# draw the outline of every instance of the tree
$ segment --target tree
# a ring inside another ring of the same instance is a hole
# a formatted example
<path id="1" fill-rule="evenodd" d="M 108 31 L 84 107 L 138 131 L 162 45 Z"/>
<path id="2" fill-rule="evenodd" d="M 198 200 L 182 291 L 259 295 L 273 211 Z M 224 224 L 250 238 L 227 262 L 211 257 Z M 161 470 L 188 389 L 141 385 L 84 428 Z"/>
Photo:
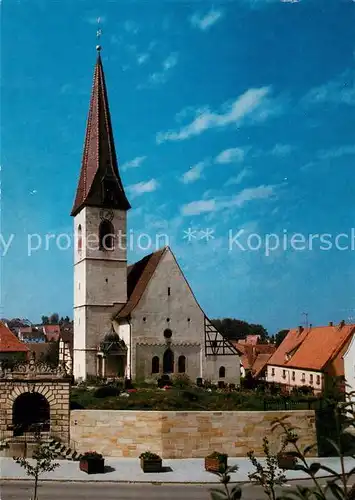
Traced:
<path id="1" fill-rule="evenodd" d="M 60 463 L 53 463 L 56 457 L 55 453 L 49 448 L 48 443 L 43 442 L 40 432 L 38 429 L 35 433 L 36 446 L 33 452 L 32 457 L 35 462 L 35 465 L 32 465 L 29 460 L 23 457 L 14 457 L 15 462 L 25 469 L 27 475 L 34 477 L 34 487 L 33 498 L 30 500 L 38 500 L 37 491 L 39 478 L 42 473 L 49 472 L 53 471 L 55 468 L 59 467 Z"/>
<path id="2" fill-rule="evenodd" d="M 58 324 L 59 320 L 59 314 L 57 313 L 53 313 L 49 318 L 49 323 L 52 324 Z"/>
<path id="3" fill-rule="evenodd" d="M 48 348 L 46 352 L 42 355 L 42 361 L 43 361 L 47 364 L 54 367 L 57 367 L 59 363 L 59 341 L 53 341 L 47 344 Z"/>
<path id="4" fill-rule="evenodd" d="M 234 340 L 238 340 L 246 338 L 247 335 L 260 335 L 260 340 L 262 343 L 267 341 L 268 336 L 268 332 L 262 325 L 258 324 L 250 324 L 247 322 L 242 320 L 229 318 L 225 318 L 221 319 L 216 319 L 212 320 L 212 323 L 222 335 L 229 339 Z"/>
<path id="5" fill-rule="evenodd" d="M 44 325 L 45 325 L 49 323 L 49 317 L 44 315 L 41 317 L 42 323 Z"/>
<path id="6" fill-rule="evenodd" d="M 282 342 L 285 338 L 289 331 L 284 329 L 285 330 L 280 330 L 275 336 L 275 344 L 277 348 Z"/>

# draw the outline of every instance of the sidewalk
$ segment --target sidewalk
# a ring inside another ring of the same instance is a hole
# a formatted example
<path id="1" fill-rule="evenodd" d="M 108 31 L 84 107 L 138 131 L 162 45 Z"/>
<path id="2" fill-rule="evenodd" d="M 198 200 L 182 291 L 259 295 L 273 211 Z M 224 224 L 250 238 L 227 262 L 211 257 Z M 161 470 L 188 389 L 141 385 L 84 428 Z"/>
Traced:
<path id="1" fill-rule="evenodd" d="M 89 475 L 79 470 L 79 462 L 59 460 L 60 466 L 52 472 L 41 475 L 41 480 L 54 481 L 77 481 L 137 483 L 188 483 L 192 484 L 211 483 L 219 483 L 217 475 L 204 471 L 204 459 L 163 459 L 163 465 L 168 471 L 159 473 L 143 473 L 140 467 L 140 461 L 136 458 L 106 458 L 105 463 L 107 470 L 104 474 Z M 0 480 L 33 480 L 26 475 L 24 470 L 10 458 L 0 458 Z M 229 458 L 228 465 L 239 465 L 239 470 L 232 474 L 232 482 L 249 482 L 248 474 L 254 470 L 248 458 Z M 340 472 L 340 463 L 338 458 L 314 458 L 308 462 L 317 461 L 335 470 Z M 298 480 L 308 478 L 306 474 L 301 471 L 286 471 L 285 474 L 288 480 Z M 350 471 L 353 466 L 353 459 L 349 456 L 346 460 L 346 472 Z M 323 471 L 318 474 L 319 478 L 328 474 Z"/>

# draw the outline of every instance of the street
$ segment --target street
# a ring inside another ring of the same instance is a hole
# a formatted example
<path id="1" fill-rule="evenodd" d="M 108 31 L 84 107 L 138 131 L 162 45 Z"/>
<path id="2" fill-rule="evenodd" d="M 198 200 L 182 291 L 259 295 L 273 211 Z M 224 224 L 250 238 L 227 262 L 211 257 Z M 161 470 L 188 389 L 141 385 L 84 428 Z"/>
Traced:
<path id="1" fill-rule="evenodd" d="M 210 500 L 209 488 L 216 488 L 220 485 L 170 485 L 148 484 L 96 483 L 52 482 L 44 482 L 39 484 L 38 496 L 39 500 L 83 500 L 89 498 L 101 498 L 107 500 L 131 500 L 135 499 L 154 500 L 180 500 L 184 499 L 199 500 Z M 17 481 L 2 481 L 0 484 L 0 500 L 27 500 L 32 496 L 33 487 L 31 482 Z M 263 500 L 267 499 L 261 488 L 246 483 L 243 487 L 242 500 Z M 309 485 L 310 481 L 300 481 L 296 484 Z M 285 488 L 289 494 L 292 490 L 292 486 L 288 485 Z M 321 484 L 325 484 L 324 480 Z"/>

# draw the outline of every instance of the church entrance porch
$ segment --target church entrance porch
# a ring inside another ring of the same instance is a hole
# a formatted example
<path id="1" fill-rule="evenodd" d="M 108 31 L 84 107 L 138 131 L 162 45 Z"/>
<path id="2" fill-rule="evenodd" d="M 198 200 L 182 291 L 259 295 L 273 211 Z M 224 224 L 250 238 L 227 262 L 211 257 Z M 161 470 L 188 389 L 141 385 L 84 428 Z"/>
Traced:
<path id="1" fill-rule="evenodd" d="M 122 378 L 126 376 L 127 354 L 128 350 L 126 344 L 112 328 L 105 336 L 98 349 L 97 358 L 97 376 L 103 378 Z"/>
<path id="2" fill-rule="evenodd" d="M 42 394 L 35 392 L 32 393 L 26 392 L 16 398 L 13 405 L 12 415 L 13 435 L 16 436 L 21 436 L 25 433 L 38 431 L 43 432 L 49 432 L 50 428 L 50 406 L 46 398 Z"/>

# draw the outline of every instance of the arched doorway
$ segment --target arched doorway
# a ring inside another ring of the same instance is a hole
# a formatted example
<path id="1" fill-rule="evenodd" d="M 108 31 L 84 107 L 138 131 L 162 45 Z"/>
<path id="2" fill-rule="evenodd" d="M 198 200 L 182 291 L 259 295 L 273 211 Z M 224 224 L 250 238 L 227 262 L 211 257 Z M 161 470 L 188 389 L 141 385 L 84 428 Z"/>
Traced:
<path id="1" fill-rule="evenodd" d="M 169 348 L 164 352 L 163 361 L 163 370 L 164 374 L 174 373 L 174 356 L 173 351 Z"/>
<path id="2" fill-rule="evenodd" d="M 31 393 L 27 392 L 18 396 L 13 405 L 13 417 L 12 421 L 14 429 L 14 436 L 20 436 L 27 432 L 33 432 L 37 427 L 43 432 L 48 432 L 50 429 L 50 409 L 48 401 L 42 394 L 35 392 Z"/>

